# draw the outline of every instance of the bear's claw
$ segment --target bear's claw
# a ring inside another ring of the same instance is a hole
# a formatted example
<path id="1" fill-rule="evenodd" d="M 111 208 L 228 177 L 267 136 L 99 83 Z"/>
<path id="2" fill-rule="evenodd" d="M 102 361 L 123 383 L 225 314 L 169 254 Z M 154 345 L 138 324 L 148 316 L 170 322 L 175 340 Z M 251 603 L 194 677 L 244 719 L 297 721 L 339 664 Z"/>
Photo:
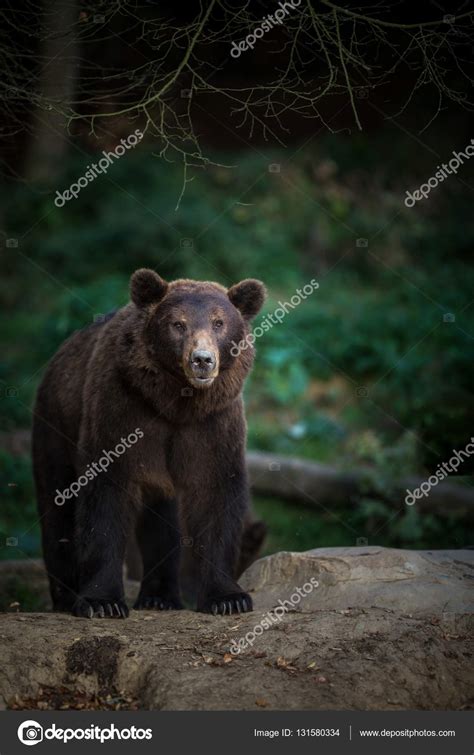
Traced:
<path id="1" fill-rule="evenodd" d="M 223 596 L 217 599 L 210 599 L 206 605 L 201 610 L 212 613 L 214 615 L 229 615 L 237 613 L 245 613 L 253 610 L 253 605 L 251 597 L 245 593 L 238 593 L 235 594 Z"/>
<path id="2" fill-rule="evenodd" d="M 127 618 L 129 614 L 129 610 L 124 600 L 120 599 L 116 601 L 105 599 L 100 599 L 81 597 L 74 604 L 72 612 L 74 616 L 78 617 L 89 618 L 91 619 L 95 617 L 102 618 Z"/>

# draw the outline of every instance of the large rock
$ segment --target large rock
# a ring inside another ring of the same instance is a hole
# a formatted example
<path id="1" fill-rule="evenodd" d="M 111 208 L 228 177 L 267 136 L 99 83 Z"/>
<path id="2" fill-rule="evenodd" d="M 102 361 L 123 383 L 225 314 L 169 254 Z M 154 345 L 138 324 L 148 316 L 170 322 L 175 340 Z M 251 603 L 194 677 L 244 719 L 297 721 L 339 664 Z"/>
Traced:
<path id="1" fill-rule="evenodd" d="M 217 617 L 189 612 L 132 612 L 129 620 L 89 620 L 48 613 L 7 612 L 0 617 L 0 704 L 24 709 L 74 708 L 245 709 L 457 709 L 472 707 L 474 698 L 473 670 L 472 593 L 473 556 L 471 551 L 413 552 L 373 548 L 321 549 L 304 553 L 279 553 L 255 563 L 242 579 L 253 592 L 256 610 L 252 614 Z M 17 586 L 19 600 L 10 592 L 8 599 L 11 610 L 21 608 L 21 579 L 28 581 L 45 601 L 45 580 L 38 564 L 29 567 L 24 563 L 15 567 L 7 565 L 9 590 Z M 295 588 L 301 588 L 313 577 L 320 585 L 299 600 L 294 599 Z M 247 647 L 235 656 L 229 650 L 242 638 Z M 283 613 L 280 602 L 291 598 L 294 605 Z M 138 585 L 127 583 L 128 597 L 132 599 Z M 5 587 L 5 574 L 0 567 L 0 594 Z M 278 613 L 268 611 L 280 604 Z"/>
<path id="2" fill-rule="evenodd" d="M 319 586 L 301 600 L 302 610 L 341 609 L 353 607 L 378 607 L 416 614 L 442 614 L 470 612 L 474 609 L 474 550 L 442 551 L 413 551 L 369 546 L 355 548 L 321 548 L 301 553 L 281 552 L 255 562 L 243 575 L 241 583 L 246 589 L 258 593 L 260 607 L 269 609 L 281 598 L 288 598 L 294 590 L 290 588 L 300 587 L 312 577 L 316 577 Z"/>

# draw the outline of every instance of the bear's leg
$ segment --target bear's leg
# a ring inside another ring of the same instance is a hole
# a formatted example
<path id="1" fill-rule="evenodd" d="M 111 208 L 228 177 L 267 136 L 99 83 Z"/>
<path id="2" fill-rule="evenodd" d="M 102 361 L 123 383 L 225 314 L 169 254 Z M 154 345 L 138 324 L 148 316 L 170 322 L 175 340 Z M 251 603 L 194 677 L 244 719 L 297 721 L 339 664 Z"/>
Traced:
<path id="1" fill-rule="evenodd" d="M 64 436 L 57 433 L 52 426 L 44 421 L 35 413 L 33 427 L 33 444 L 32 448 L 33 466 L 42 537 L 43 558 L 49 581 L 51 598 L 54 611 L 70 611 L 77 596 L 77 577 L 74 553 L 74 521 L 75 507 L 73 499 L 66 500 L 60 495 L 75 479 L 75 472 L 70 463 L 67 446 Z M 59 500 L 59 506 L 54 500 Z"/>
<path id="2" fill-rule="evenodd" d="M 235 574 L 237 580 L 243 573 L 259 556 L 267 534 L 267 527 L 264 522 L 254 519 L 249 512 L 245 518 L 239 556 Z"/>
<path id="3" fill-rule="evenodd" d="M 181 510 L 184 528 L 191 539 L 195 561 L 198 567 L 198 582 L 197 611 L 225 614 L 247 612 L 253 609 L 251 597 L 243 591 L 234 578 L 242 534 L 242 523 L 248 500 L 248 491 L 245 471 L 236 466 L 233 470 L 228 467 L 211 488 L 205 489 L 200 486 L 184 493 Z"/>
<path id="4" fill-rule="evenodd" d="M 53 611 L 64 612 L 70 612 L 77 597 L 77 582 L 76 565 L 74 555 L 74 508 L 71 501 L 67 501 L 62 511 L 59 507 L 49 507 L 41 521 L 43 550 L 45 566 L 48 576 L 53 607 Z"/>
<path id="5" fill-rule="evenodd" d="M 155 610 L 182 609 L 182 605 L 179 594 L 178 576 L 180 544 L 180 532 L 177 517 L 177 506 L 175 501 L 160 496 L 159 492 L 146 491 L 143 495 L 143 508 L 137 526 L 137 538 L 143 562 L 143 576 L 140 591 L 134 606 L 136 610 L 146 609 Z"/>
<path id="6" fill-rule="evenodd" d="M 115 485 L 101 475 L 86 486 L 81 492 L 77 500 L 76 534 L 75 539 L 78 564 L 79 586 L 79 595 L 73 608 L 74 615 L 82 617 L 116 617 L 127 618 L 128 608 L 125 602 L 123 584 L 123 566 L 127 535 L 132 512 L 132 504 L 126 491 L 122 485 Z"/>

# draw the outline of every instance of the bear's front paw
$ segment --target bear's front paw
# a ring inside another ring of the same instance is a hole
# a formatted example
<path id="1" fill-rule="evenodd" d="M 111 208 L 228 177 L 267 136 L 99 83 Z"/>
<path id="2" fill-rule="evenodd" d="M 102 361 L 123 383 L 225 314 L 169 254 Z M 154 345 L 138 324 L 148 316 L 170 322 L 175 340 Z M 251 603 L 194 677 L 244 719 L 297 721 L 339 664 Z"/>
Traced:
<path id="1" fill-rule="evenodd" d="M 73 615 L 77 617 L 92 618 L 96 617 L 101 618 L 127 618 L 129 614 L 129 609 L 123 599 L 116 599 L 79 597 L 75 603 L 72 610 Z"/>
<path id="2" fill-rule="evenodd" d="M 136 610 L 156 610 L 160 611 L 169 610 L 180 610 L 184 607 L 178 598 L 164 598 L 160 596 L 153 596 L 139 595 L 133 607 Z"/>
<path id="3" fill-rule="evenodd" d="M 198 607 L 198 611 L 211 613 L 214 615 L 228 615 L 253 611 L 253 603 L 251 598 L 246 592 L 237 592 L 208 598 L 203 605 Z"/>

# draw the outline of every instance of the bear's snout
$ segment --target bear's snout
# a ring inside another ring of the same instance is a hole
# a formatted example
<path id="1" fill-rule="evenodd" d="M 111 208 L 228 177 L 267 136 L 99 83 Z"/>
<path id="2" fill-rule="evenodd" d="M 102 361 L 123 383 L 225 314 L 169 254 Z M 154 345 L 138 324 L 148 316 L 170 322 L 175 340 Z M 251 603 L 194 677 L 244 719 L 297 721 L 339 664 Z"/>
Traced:
<path id="1" fill-rule="evenodd" d="M 207 349 L 197 348 L 192 351 L 189 359 L 190 377 L 192 383 L 198 386 L 210 385 L 216 376 L 217 372 L 217 358 L 214 352 Z"/>
<path id="2" fill-rule="evenodd" d="M 197 349 L 192 352 L 190 360 L 192 370 L 197 374 L 204 373 L 204 374 L 214 371 L 216 364 L 216 356 L 210 351 L 202 349 Z"/>

